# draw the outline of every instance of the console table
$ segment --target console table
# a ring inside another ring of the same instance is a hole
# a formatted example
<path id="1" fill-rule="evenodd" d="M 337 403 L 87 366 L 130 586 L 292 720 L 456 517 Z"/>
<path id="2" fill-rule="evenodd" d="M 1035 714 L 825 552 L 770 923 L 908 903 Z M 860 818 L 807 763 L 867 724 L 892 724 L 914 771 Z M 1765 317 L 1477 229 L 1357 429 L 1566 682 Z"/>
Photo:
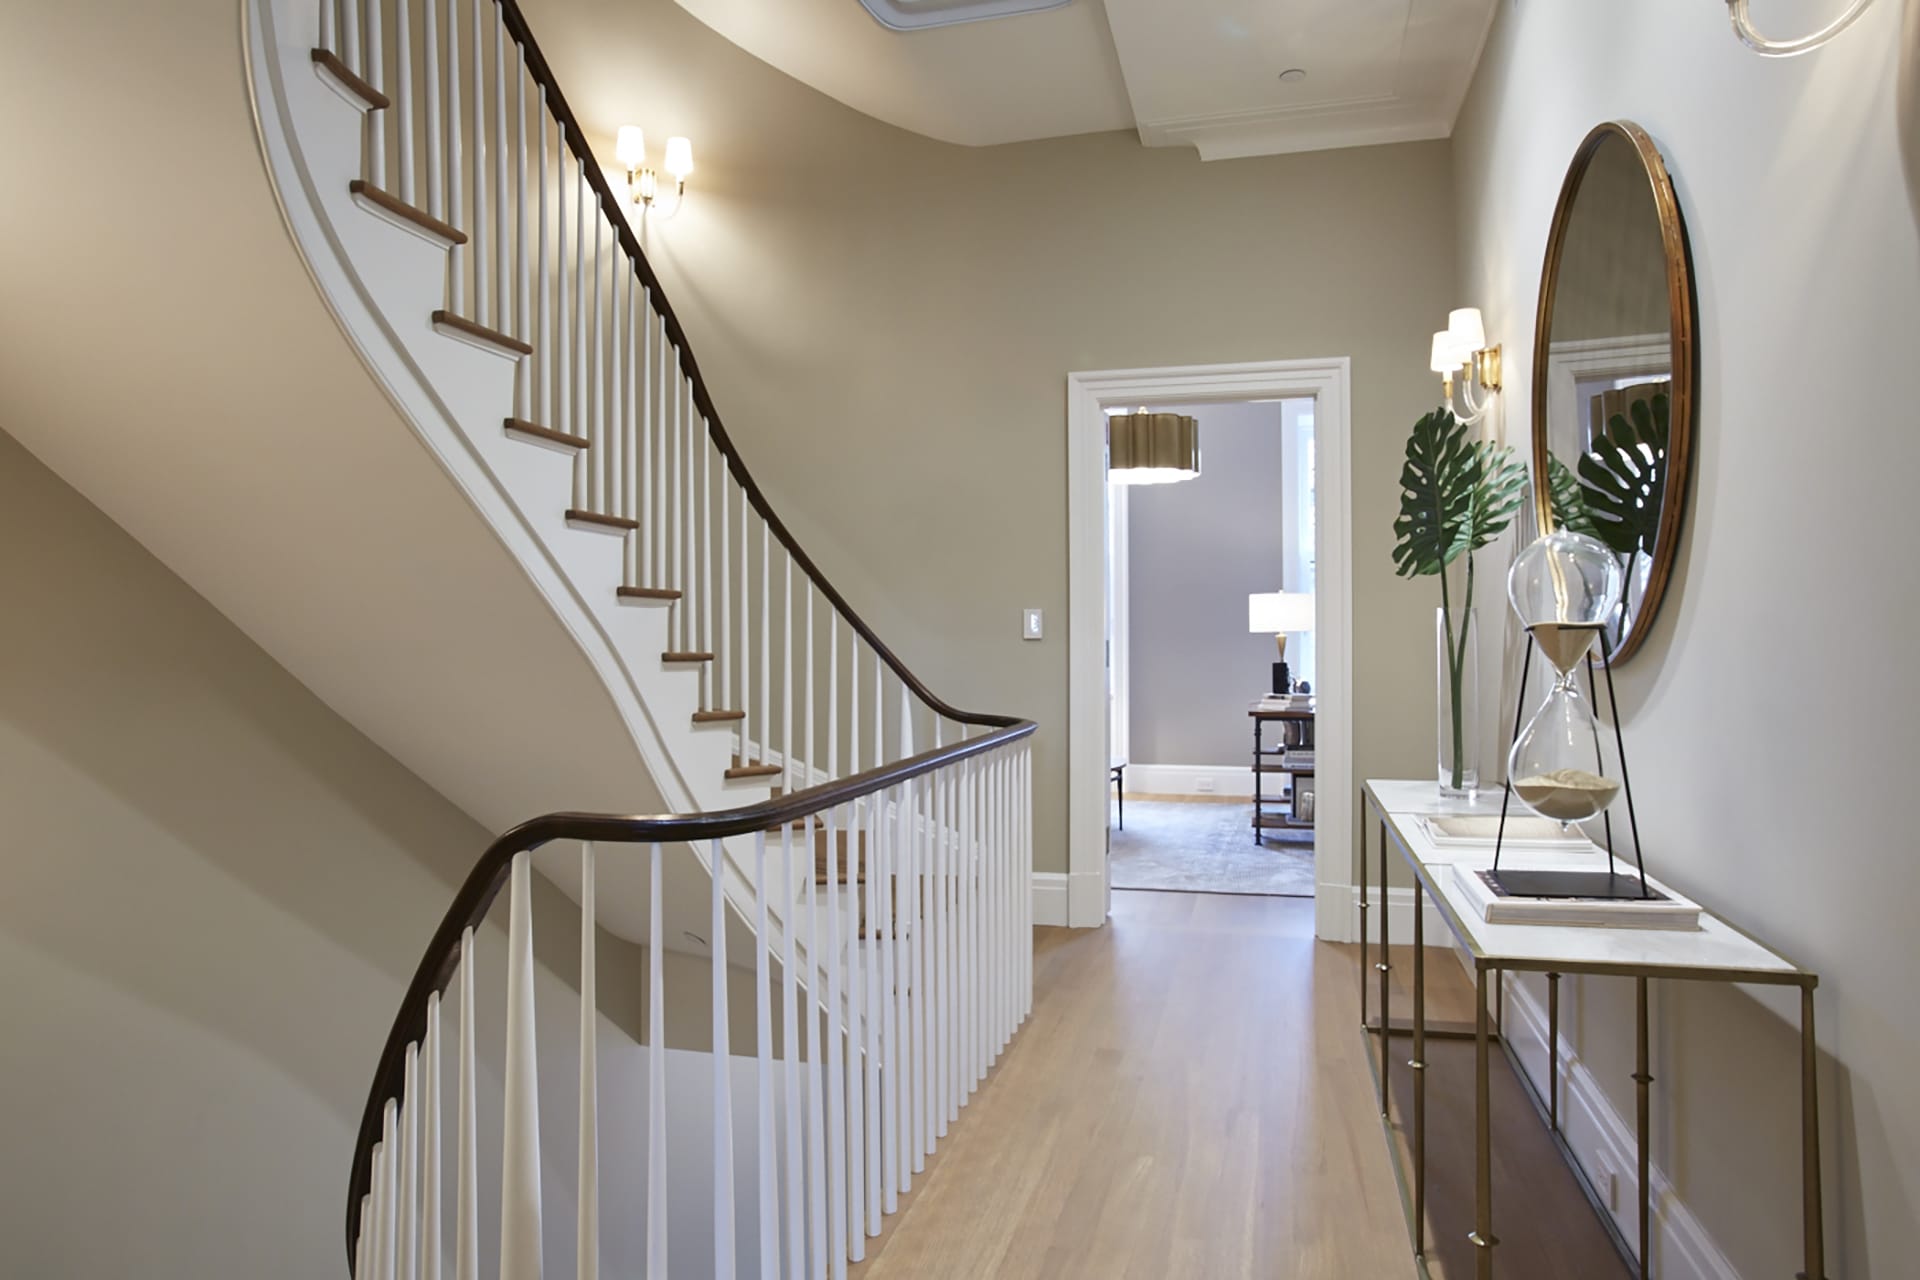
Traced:
<path id="1" fill-rule="evenodd" d="M 1648 982 L 1657 979 L 1793 986 L 1800 990 L 1801 1171 L 1803 1210 L 1803 1277 L 1825 1278 L 1813 994 L 1818 977 L 1704 910 L 1698 931 L 1643 930 L 1527 924 L 1487 924 L 1453 880 L 1455 864 L 1478 870 L 1492 865 L 1491 847 L 1439 847 L 1420 820 L 1438 813 L 1498 813 L 1500 793 L 1475 805 L 1441 801 L 1434 781 L 1369 781 L 1363 785 L 1360 801 L 1361 1021 L 1365 1033 L 1380 1035 L 1377 1075 L 1381 1109 L 1419 1270 L 1426 1276 L 1425 1055 L 1428 1034 L 1470 1036 L 1475 1042 L 1475 1209 L 1472 1233 L 1477 1280 L 1493 1278 L 1496 1238 L 1493 1220 L 1489 1048 L 1497 1039 L 1559 1148 L 1595 1204 L 1599 1202 L 1559 1131 L 1558 984 L 1562 974 L 1622 975 L 1636 980 L 1636 1056 L 1638 1187 L 1638 1251 L 1621 1238 L 1609 1214 L 1600 1215 L 1619 1249 L 1646 1280 L 1649 1237 L 1649 1085 Z M 1412 1100 L 1410 1127 L 1411 1196 L 1397 1152 L 1389 1102 L 1390 1040 L 1398 1030 L 1389 1015 L 1389 927 L 1385 901 L 1390 848 L 1398 852 L 1419 886 L 1412 918 L 1411 1042 Z M 1473 969 L 1476 1018 L 1471 1031 L 1429 1031 L 1426 1021 L 1422 898 L 1434 903 Z M 1543 973 L 1548 983 L 1549 1098 L 1543 1101 L 1490 1014 L 1489 995 L 1499 1000 L 1509 971 Z M 1378 816 L 1380 898 L 1377 1026 L 1367 1019 L 1368 813 Z M 1572 855 L 1530 850 L 1508 850 L 1502 857 L 1522 866 L 1567 866 Z"/>
<path id="2" fill-rule="evenodd" d="M 1315 776 L 1313 768 L 1288 769 L 1284 764 L 1284 757 L 1289 750 L 1312 750 L 1314 743 L 1314 710 L 1279 708 L 1255 701 L 1248 710 L 1253 727 L 1253 756 L 1254 789 L 1252 823 L 1253 837 L 1257 845 L 1263 840 L 1262 831 L 1273 829 L 1311 829 L 1314 824 L 1311 815 L 1302 818 L 1299 811 L 1300 779 L 1311 779 Z M 1264 779 L 1272 774 L 1287 774 L 1289 779 L 1288 791 L 1269 799 L 1264 793 Z M 1263 746 L 1263 729 L 1274 722 L 1282 725 L 1281 743 L 1271 749 Z M 1287 806 L 1282 812 L 1268 812 L 1268 806 Z"/>

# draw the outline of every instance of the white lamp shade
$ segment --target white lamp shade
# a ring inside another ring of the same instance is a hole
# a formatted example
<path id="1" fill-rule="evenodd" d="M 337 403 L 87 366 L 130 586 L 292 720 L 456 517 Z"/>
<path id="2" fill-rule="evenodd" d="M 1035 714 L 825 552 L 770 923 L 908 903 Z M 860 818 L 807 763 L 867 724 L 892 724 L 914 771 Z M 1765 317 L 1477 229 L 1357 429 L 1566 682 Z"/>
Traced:
<path id="1" fill-rule="evenodd" d="M 1311 593 L 1274 592 L 1250 594 L 1248 598 L 1248 624 L 1250 633 L 1278 634 L 1311 632 L 1314 628 L 1314 597 Z"/>
<path id="2" fill-rule="evenodd" d="M 617 134 L 616 151 L 617 157 L 622 166 L 630 170 L 639 168 L 644 164 L 645 147 L 643 130 L 639 127 L 630 125 L 619 126 Z"/>
<path id="3" fill-rule="evenodd" d="M 1466 361 L 1456 344 L 1450 332 L 1441 330 L 1433 335 L 1430 363 L 1430 367 L 1433 372 L 1448 374 L 1456 373 Z"/>
<path id="4" fill-rule="evenodd" d="M 683 181 L 694 171 L 690 139 L 680 136 L 668 138 L 665 150 L 663 168 L 678 180 Z"/>
<path id="5" fill-rule="evenodd" d="M 1448 330 L 1456 349 L 1470 354 L 1486 347 L 1484 324 L 1480 309 L 1468 307 L 1450 311 Z"/>

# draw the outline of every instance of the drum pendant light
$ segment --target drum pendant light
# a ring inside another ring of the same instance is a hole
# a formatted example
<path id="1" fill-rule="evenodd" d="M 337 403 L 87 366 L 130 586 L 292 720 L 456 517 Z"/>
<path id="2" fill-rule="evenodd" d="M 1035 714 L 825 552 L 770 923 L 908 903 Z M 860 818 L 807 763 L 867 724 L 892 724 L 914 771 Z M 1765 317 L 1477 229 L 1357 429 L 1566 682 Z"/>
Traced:
<path id="1" fill-rule="evenodd" d="M 1175 413 L 1151 413 L 1143 409 L 1135 413 L 1114 415 L 1108 417 L 1109 443 L 1109 478 L 1113 483 L 1136 484 L 1170 483 L 1195 478 L 1201 473 L 1197 418 Z"/>

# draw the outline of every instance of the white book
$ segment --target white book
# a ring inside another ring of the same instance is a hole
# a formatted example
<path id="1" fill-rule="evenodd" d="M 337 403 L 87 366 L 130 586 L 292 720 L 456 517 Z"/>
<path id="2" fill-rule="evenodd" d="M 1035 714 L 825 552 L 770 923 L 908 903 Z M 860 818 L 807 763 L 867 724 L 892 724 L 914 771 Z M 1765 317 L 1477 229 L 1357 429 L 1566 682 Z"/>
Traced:
<path id="1" fill-rule="evenodd" d="M 1656 896 L 1652 898 L 1536 898 L 1507 894 L 1494 880 L 1492 870 L 1455 863 L 1451 866 L 1456 883 L 1475 914 L 1490 924 L 1540 925 L 1689 931 L 1698 930 L 1701 907 L 1650 880 L 1648 884 Z"/>

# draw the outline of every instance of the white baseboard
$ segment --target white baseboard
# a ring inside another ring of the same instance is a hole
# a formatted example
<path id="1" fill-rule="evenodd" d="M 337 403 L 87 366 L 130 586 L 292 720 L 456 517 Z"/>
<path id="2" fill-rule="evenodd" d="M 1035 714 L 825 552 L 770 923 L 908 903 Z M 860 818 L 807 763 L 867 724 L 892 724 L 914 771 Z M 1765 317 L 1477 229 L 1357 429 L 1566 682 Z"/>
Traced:
<path id="1" fill-rule="evenodd" d="M 1356 942 L 1361 938 L 1361 916 L 1357 886 L 1323 883 L 1316 884 L 1316 933 L 1323 941 Z M 1388 889 L 1385 915 L 1390 944 L 1410 946 L 1413 936 L 1413 915 L 1415 892 L 1411 887 Z M 1424 941 L 1429 947 L 1451 945 L 1452 934 L 1440 909 L 1422 895 L 1424 902 Z M 1368 942 L 1379 942 L 1382 916 L 1378 886 L 1370 888 L 1366 927 Z"/>
<path id="2" fill-rule="evenodd" d="M 1032 877 L 1033 923 L 1037 925 L 1082 928 L 1097 928 L 1104 925 L 1106 916 L 1106 892 L 1100 876 L 1096 874 L 1036 873 Z"/>
<path id="3" fill-rule="evenodd" d="M 1573 1053 L 1563 1035 L 1559 1058 L 1562 1133 L 1591 1182 L 1605 1194 L 1607 1169 L 1615 1175 L 1616 1195 L 1611 1211 L 1622 1234 L 1629 1242 L 1638 1240 L 1637 1159 L 1633 1126 L 1613 1108 L 1590 1070 Z M 1668 1280 L 1741 1280 L 1738 1272 L 1677 1194 L 1670 1178 L 1656 1166 L 1650 1166 L 1651 1272 Z M 1547 1016 L 1533 994 L 1509 977 L 1505 1003 L 1505 1034 L 1531 1079 L 1546 1097 L 1549 1069 Z"/>
<path id="4" fill-rule="evenodd" d="M 1252 799 L 1254 774 L 1246 763 L 1220 765 L 1147 764 L 1128 764 L 1124 776 L 1124 788 L 1129 793 L 1176 796 L 1209 796 Z M 1278 775 L 1269 775 L 1268 792 L 1276 794 L 1283 789 Z"/>
<path id="5" fill-rule="evenodd" d="M 1069 897 L 1068 886 L 1069 876 L 1065 873 L 1045 873 L 1035 872 L 1032 876 L 1032 912 L 1034 925 L 1067 926 L 1069 918 Z"/>

